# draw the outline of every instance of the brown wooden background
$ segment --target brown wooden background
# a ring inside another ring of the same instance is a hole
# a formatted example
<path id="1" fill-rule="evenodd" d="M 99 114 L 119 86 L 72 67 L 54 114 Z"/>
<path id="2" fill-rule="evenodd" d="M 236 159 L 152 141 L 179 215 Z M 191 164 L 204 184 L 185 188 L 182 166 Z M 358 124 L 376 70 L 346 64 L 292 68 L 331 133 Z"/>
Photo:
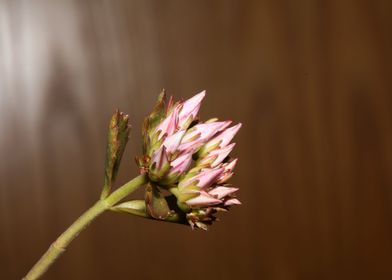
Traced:
<path id="1" fill-rule="evenodd" d="M 201 115 L 205 118 L 217 116 L 243 122 L 244 127 L 236 139 L 240 161 L 234 183 L 242 188 L 239 195 L 244 205 L 235 208 L 208 232 L 192 231 L 186 227 L 149 221 L 110 212 L 101 217 L 73 243 L 44 279 L 341 279 L 392 279 L 392 1 L 341 0 L 319 1 L 308 0 L 288 1 L 19 1 L 0 1 L 0 279 L 20 279 L 60 232 L 97 199 L 103 179 L 103 162 L 108 118 L 116 106 L 129 113 L 134 128 L 121 171 L 120 184 L 137 174 L 133 157 L 139 153 L 141 120 L 150 110 L 158 92 L 164 87 L 178 98 L 190 96 L 205 88 L 209 91 Z"/>

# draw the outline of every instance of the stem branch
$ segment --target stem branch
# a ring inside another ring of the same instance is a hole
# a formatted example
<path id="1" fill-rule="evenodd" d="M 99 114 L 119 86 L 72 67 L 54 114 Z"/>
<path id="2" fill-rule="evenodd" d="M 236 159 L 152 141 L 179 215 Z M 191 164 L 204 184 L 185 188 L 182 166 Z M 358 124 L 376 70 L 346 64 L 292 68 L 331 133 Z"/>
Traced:
<path id="1" fill-rule="evenodd" d="M 98 201 L 89 209 L 84 213 L 65 231 L 53 242 L 46 252 L 31 269 L 23 279 L 26 280 L 33 280 L 37 279 L 44 274 L 54 261 L 63 253 L 70 242 L 98 216 L 124 198 L 146 182 L 147 180 L 145 175 L 139 175 L 118 189 L 106 198 Z"/>

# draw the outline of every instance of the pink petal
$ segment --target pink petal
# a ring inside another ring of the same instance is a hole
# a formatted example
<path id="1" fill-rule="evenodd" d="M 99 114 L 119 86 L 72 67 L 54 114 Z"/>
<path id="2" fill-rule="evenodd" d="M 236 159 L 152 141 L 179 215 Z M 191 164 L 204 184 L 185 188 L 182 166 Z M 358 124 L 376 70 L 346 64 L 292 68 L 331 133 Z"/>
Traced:
<path id="1" fill-rule="evenodd" d="M 185 130 L 181 130 L 177 132 L 166 138 L 163 143 L 167 150 L 167 152 L 175 152 L 178 147 L 186 131 Z"/>
<path id="2" fill-rule="evenodd" d="M 182 174 L 183 172 L 189 168 L 191 163 L 192 163 L 192 154 L 185 154 L 181 156 L 180 156 L 170 163 L 172 168 L 171 167 L 170 173 L 174 173 L 178 172 Z"/>
<path id="3" fill-rule="evenodd" d="M 222 168 L 210 169 L 212 168 L 206 168 L 201 170 L 198 174 L 184 181 L 180 181 L 178 188 L 181 190 L 185 190 L 183 189 L 197 180 L 197 186 L 202 189 L 208 187 L 214 183 L 219 176 L 223 173 L 224 169 Z"/>
<path id="4" fill-rule="evenodd" d="M 234 137 L 241 127 L 243 125 L 240 123 L 236 125 L 224 130 L 218 135 L 211 140 L 206 144 L 206 148 L 210 147 L 220 142 L 219 147 L 222 148 L 228 145 L 230 142 Z"/>
<path id="5" fill-rule="evenodd" d="M 205 96 L 206 93 L 207 92 L 203 91 L 187 100 L 183 103 L 183 106 L 179 114 L 179 121 L 180 125 L 184 122 L 185 122 L 190 118 L 188 117 L 192 117 L 192 119 L 195 119 L 197 115 L 200 108 L 201 102 Z"/>
<path id="6" fill-rule="evenodd" d="M 187 200 L 186 203 L 187 204 L 191 206 L 205 206 L 218 204 L 222 202 L 222 201 L 211 196 L 204 192 L 201 192 L 200 195 L 194 198 Z"/>
<path id="7" fill-rule="evenodd" d="M 182 144 L 178 147 L 178 151 L 181 153 L 189 153 L 193 154 L 204 144 L 201 144 L 196 141 L 195 142 Z"/>
<path id="8" fill-rule="evenodd" d="M 210 164 L 211 167 L 215 167 L 219 165 L 230 153 L 233 149 L 235 145 L 235 143 L 233 143 L 227 146 L 222 149 L 218 149 L 214 150 L 207 155 L 206 157 L 201 160 L 200 164 L 202 164 L 209 161 L 212 158 L 216 157 L 214 161 Z"/>
<path id="9" fill-rule="evenodd" d="M 152 160 L 152 164 L 155 163 L 155 168 L 157 169 L 161 169 L 164 164 L 168 163 L 168 159 L 167 157 L 166 150 L 165 146 L 161 146 L 158 150 L 153 153 Z"/>
<path id="10" fill-rule="evenodd" d="M 223 168 L 220 168 L 216 169 L 205 169 L 200 172 L 196 177 L 195 175 L 195 179 L 198 180 L 197 186 L 201 188 L 209 187 L 223 172 Z"/>
<path id="11" fill-rule="evenodd" d="M 209 186 L 223 173 L 224 169 L 223 168 L 213 169 L 209 169 L 203 169 L 202 170 L 199 174 L 194 177 L 197 181 L 198 180 L 197 186 L 201 188 L 204 188 Z"/>
<path id="12" fill-rule="evenodd" d="M 235 205 L 240 205 L 241 203 L 238 199 L 234 198 L 230 199 L 224 202 L 225 207 L 226 206 Z"/>
<path id="13" fill-rule="evenodd" d="M 225 183 L 232 177 L 234 173 L 232 172 L 224 172 L 217 180 L 217 184 L 221 184 Z"/>
<path id="14" fill-rule="evenodd" d="M 216 196 L 216 198 L 221 199 L 226 196 L 235 192 L 239 189 L 234 187 L 217 186 L 210 191 L 208 193 L 213 196 Z"/>
<path id="15" fill-rule="evenodd" d="M 169 135 L 169 136 L 173 134 L 173 132 L 177 129 L 178 123 L 178 115 L 180 107 L 181 106 L 176 106 L 170 114 L 160 123 L 156 129 L 156 131 L 161 131 L 159 135 L 159 139 L 160 138 L 165 134 Z"/>
<path id="16" fill-rule="evenodd" d="M 226 126 L 231 123 L 227 121 L 225 122 L 215 122 L 198 124 L 189 130 L 187 132 L 183 138 L 180 145 L 178 149 L 182 152 L 195 152 L 209 140 L 209 139 Z"/>
<path id="17" fill-rule="evenodd" d="M 194 136 L 200 133 L 200 138 L 204 141 L 208 141 L 212 136 L 218 132 L 226 125 L 227 125 L 227 122 L 212 122 L 210 123 L 203 123 L 196 125 L 192 128 L 190 132 L 185 135 L 183 141 L 185 143 L 192 140 Z"/>
<path id="18" fill-rule="evenodd" d="M 226 129 L 230 124 L 231 126 L 232 121 L 230 120 L 226 120 L 228 121 L 223 121 L 223 123 L 224 123 L 220 129 L 220 131 L 222 131 Z"/>
<path id="19" fill-rule="evenodd" d="M 233 171 L 238 161 L 238 158 L 231 160 L 230 162 L 226 163 L 223 165 L 225 169 L 225 172 Z"/>
<path id="20" fill-rule="evenodd" d="M 217 179 L 217 183 L 220 184 L 224 183 L 228 180 L 233 176 L 233 171 L 238 160 L 239 159 L 234 159 L 227 163 L 225 163 L 221 166 L 224 168 L 224 173 Z"/>

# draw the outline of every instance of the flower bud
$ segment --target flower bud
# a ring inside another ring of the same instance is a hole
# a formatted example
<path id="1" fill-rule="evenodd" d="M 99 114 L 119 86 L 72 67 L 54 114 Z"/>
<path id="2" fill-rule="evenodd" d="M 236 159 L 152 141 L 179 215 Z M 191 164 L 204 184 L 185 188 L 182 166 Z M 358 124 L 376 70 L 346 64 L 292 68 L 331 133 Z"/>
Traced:
<path id="1" fill-rule="evenodd" d="M 199 157 L 205 156 L 205 155 L 213 150 L 217 149 L 218 147 L 222 149 L 223 148 L 227 146 L 234 137 L 241 127 L 243 125 L 240 123 L 236 125 L 231 127 L 224 130 L 209 141 L 206 143 L 198 153 Z"/>
<path id="2" fill-rule="evenodd" d="M 234 159 L 229 162 L 222 164 L 223 169 L 224 167 L 224 172 L 218 177 L 217 182 L 218 184 L 222 184 L 227 182 L 233 175 L 234 174 L 233 171 L 238 159 Z"/>
<path id="3" fill-rule="evenodd" d="M 192 122 L 197 119 L 199 110 L 201 105 L 201 102 L 204 98 L 206 93 L 207 92 L 203 91 L 202 92 L 196 95 L 184 102 L 181 110 L 179 114 L 179 118 L 180 128 L 183 129 L 187 129 Z"/>
<path id="4" fill-rule="evenodd" d="M 154 153 L 150 163 L 149 170 L 149 175 L 151 180 L 155 182 L 157 182 L 164 177 L 169 170 L 170 169 L 170 165 L 166 151 L 166 146 L 162 146 Z"/>
<path id="5" fill-rule="evenodd" d="M 171 96 L 167 102 L 164 92 L 159 96 L 157 104 L 152 113 L 144 120 L 143 135 L 143 156 L 136 159 L 142 173 L 146 173 L 150 181 L 149 186 L 146 190 L 146 210 L 149 216 L 158 219 L 165 219 L 170 211 L 164 197 L 159 189 L 164 188 L 172 192 L 177 201 L 176 209 L 180 211 L 185 220 L 192 226 L 204 229 L 216 219 L 214 215 L 220 211 L 226 211 L 230 205 L 240 204 L 239 200 L 233 196 L 238 189 L 226 183 L 232 176 L 237 159 L 229 160 L 229 155 L 236 143 L 230 143 L 233 138 L 240 128 L 241 124 L 230 127 L 231 121 L 219 121 L 215 118 L 204 122 L 199 121 L 198 113 L 200 109 L 201 102 L 205 96 L 205 90 L 187 100 L 174 103 Z"/>
<path id="6" fill-rule="evenodd" d="M 105 167 L 105 175 L 104 186 L 101 194 L 101 198 L 105 198 L 110 192 L 112 185 L 116 178 L 122 157 L 125 150 L 126 145 L 128 141 L 131 127 L 129 124 L 129 116 L 118 110 L 116 110 L 112 116 L 110 121 L 108 133 L 106 154 Z"/>

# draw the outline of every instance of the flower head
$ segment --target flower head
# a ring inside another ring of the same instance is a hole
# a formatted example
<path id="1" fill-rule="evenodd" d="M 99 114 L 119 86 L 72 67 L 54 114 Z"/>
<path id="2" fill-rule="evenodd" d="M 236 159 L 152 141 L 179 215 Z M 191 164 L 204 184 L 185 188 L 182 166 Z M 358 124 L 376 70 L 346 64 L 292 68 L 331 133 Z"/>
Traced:
<path id="1" fill-rule="evenodd" d="M 226 183 L 233 174 L 233 170 L 238 159 L 230 159 L 229 155 L 235 145 L 231 141 L 240 128 L 241 123 L 230 127 L 231 121 L 219 121 L 215 118 L 205 122 L 199 121 L 199 111 L 201 103 L 205 96 L 205 90 L 187 100 L 174 103 L 171 96 L 167 102 L 164 91 L 159 97 L 153 112 L 144 120 L 143 135 L 144 141 L 143 147 L 144 155 L 137 159 L 141 173 L 146 173 L 151 183 L 158 187 L 168 189 L 176 196 L 178 206 L 184 213 L 189 224 L 193 227 L 206 228 L 206 224 L 211 224 L 215 219 L 214 214 L 219 211 L 226 211 L 230 205 L 240 204 L 239 200 L 235 198 L 234 193 L 239 189 Z"/>

